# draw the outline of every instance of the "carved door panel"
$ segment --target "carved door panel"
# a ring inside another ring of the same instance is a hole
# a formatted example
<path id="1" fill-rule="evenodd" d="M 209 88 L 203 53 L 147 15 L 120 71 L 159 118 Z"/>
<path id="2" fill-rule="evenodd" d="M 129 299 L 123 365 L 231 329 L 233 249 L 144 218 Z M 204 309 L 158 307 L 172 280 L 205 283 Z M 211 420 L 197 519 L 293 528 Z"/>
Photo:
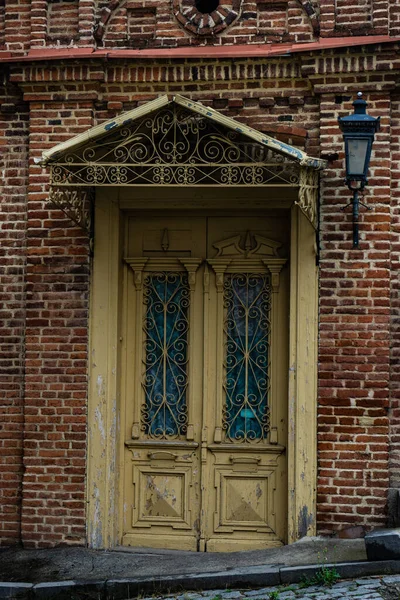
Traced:
<path id="1" fill-rule="evenodd" d="M 286 527 L 286 463 L 285 459 L 287 378 L 287 268 L 277 249 L 285 250 L 287 231 L 284 219 L 252 217 L 143 217 L 137 215 L 128 220 L 125 256 L 127 265 L 125 292 L 126 336 L 123 379 L 125 396 L 124 523 L 123 543 L 127 545 L 214 551 L 259 548 L 284 543 Z"/>
<path id="2" fill-rule="evenodd" d="M 208 431 L 207 456 L 208 468 L 205 534 L 207 551 L 223 551 L 260 548 L 283 544 L 286 537 L 286 506 L 287 484 L 285 448 L 287 431 L 288 307 L 286 258 L 281 258 L 288 244 L 285 219 L 252 217 L 233 218 L 212 218 L 208 219 L 207 261 L 210 272 L 209 301 L 210 309 L 208 321 L 205 325 L 207 350 L 205 369 L 215 373 L 215 378 L 208 378 L 206 421 Z"/>
<path id="3" fill-rule="evenodd" d="M 200 437 L 202 378 L 202 330 L 201 317 L 203 309 L 202 286 L 198 284 L 198 269 L 205 255 L 206 219 L 136 218 L 129 219 L 126 263 L 130 266 L 126 288 L 126 366 L 124 395 L 126 399 L 125 434 L 124 544 L 129 545 L 196 550 L 198 546 L 200 503 L 199 443 Z"/>

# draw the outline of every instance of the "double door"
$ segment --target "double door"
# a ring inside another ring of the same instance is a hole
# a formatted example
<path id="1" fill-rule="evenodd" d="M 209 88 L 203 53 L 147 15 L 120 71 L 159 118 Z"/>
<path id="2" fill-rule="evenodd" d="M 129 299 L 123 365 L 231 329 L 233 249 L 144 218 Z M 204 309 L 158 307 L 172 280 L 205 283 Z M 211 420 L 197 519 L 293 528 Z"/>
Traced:
<path id="1" fill-rule="evenodd" d="M 135 546 L 206 551 L 225 551 L 262 548 L 286 543 L 287 475 L 286 470 L 288 338 L 288 231 L 286 219 L 262 214 L 226 216 L 147 215 L 138 212 L 128 218 L 126 230 L 122 373 L 124 404 L 122 429 L 124 433 L 123 525 L 122 544 Z"/>

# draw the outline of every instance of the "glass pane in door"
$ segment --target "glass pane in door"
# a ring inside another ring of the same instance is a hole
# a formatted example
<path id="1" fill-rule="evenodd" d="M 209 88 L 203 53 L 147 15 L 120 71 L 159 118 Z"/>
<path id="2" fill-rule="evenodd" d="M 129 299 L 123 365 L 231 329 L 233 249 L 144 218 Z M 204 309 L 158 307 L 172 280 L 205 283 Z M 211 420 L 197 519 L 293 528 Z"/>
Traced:
<path id="1" fill-rule="evenodd" d="M 231 441 L 252 441 L 267 438 L 269 423 L 268 413 L 269 363 L 270 307 L 271 300 L 270 293 L 269 278 L 267 274 L 234 273 L 226 275 L 224 283 L 225 326 L 225 390 L 224 427 L 227 439 Z"/>
<path id="2" fill-rule="evenodd" d="M 187 368 L 188 358 L 187 352 L 189 323 L 188 316 L 190 294 L 187 274 L 178 272 L 162 272 L 145 276 L 144 295 L 144 302 L 146 306 L 144 327 L 145 331 L 145 371 L 143 385 L 145 392 L 145 402 L 142 408 L 142 430 L 151 437 L 163 439 L 180 436 L 187 432 L 187 414 L 186 393 L 188 382 Z"/>

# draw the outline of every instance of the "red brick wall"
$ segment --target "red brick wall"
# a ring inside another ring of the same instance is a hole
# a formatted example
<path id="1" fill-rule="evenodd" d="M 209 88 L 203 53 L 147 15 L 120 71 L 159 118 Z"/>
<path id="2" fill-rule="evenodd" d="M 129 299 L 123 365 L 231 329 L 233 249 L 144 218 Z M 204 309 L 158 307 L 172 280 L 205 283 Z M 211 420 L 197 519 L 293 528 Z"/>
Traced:
<path id="1" fill-rule="evenodd" d="M 359 0 L 357 4 L 348 2 L 348 0 L 336 0 L 336 27 L 343 30 L 348 27 L 350 23 L 356 29 L 358 29 L 372 26 L 373 12 L 373 0 Z"/>
<path id="2" fill-rule="evenodd" d="M 22 540 L 26 547 L 56 544 L 62 542 L 81 545 L 85 540 L 85 492 L 86 446 L 88 310 L 89 262 L 87 234 L 81 229 L 73 225 L 59 210 L 51 210 L 46 203 L 48 175 L 31 161 L 28 203 L 28 232 L 26 350 L 24 472 L 22 515 Z M 39 157 L 44 149 L 93 125 L 91 102 L 44 102 L 31 100 L 30 107 L 30 157 Z"/>
<path id="3" fill-rule="evenodd" d="M 29 130 L 28 115 L 28 106 L 23 102 L 18 89 L 6 82 L 0 89 L 0 162 L 1 182 L 0 205 L 0 253 L 1 257 L 0 282 L 1 307 L 0 312 L 0 385 L 1 389 L 0 402 L 0 545 L 18 542 L 20 534 L 20 518 L 22 458 L 24 376 L 25 285 L 26 241 L 26 209 L 28 141 Z M 7 73 L 1 73 L 1 79 L 7 79 Z"/>
<path id="4" fill-rule="evenodd" d="M 391 349 L 391 366 L 390 381 L 391 393 L 390 422 L 390 440 L 391 444 L 390 461 L 390 487 L 400 489 L 400 483 L 400 284 L 399 279 L 400 257 L 400 245 L 399 241 L 400 227 L 400 189 L 399 185 L 400 177 L 400 98 L 397 94 L 392 100 L 391 113 L 391 148 L 392 152 L 391 177 L 391 206 L 392 218 L 391 241 Z"/>
<path id="5" fill-rule="evenodd" d="M 389 2 L 389 15 L 390 31 L 391 35 L 396 36 L 400 36 L 400 3 L 396 2 Z"/>
<path id="6" fill-rule="evenodd" d="M 271 0 L 255 0 L 242 3 L 240 17 L 233 24 L 218 35 L 208 37 L 192 35 L 180 27 L 171 12 L 169 3 L 164 1 L 155 3 L 154 0 L 147 0 L 143 3 L 113 2 L 111 12 L 100 5 L 97 20 L 101 25 L 101 41 L 106 47 L 165 46 L 209 44 L 215 45 L 222 44 L 280 42 L 307 42 L 317 38 L 320 29 L 322 37 L 330 37 L 360 35 L 384 35 L 389 33 L 389 22 L 394 36 L 399 28 L 399 11 L 394 1 L 382 0 L 364 0 L 360 2 L 350 2 L 343 0 L 326 0 L 322 2 L 310 2 L 306 0 L 286 0 L 278 2 Z M 134 36 L 129 36 L 129 6 L 144 6 L 156 11 L 157 17 L 152 33 L 146 30 L 146 37 L 141 40 Z"/>
<path id="7" fill-rule="evenodd" d="M 398 12 L 395 8 L 396 0 L 359 0 L 350 2 L 346 0 L 324 0 L 320 5 L 321 33 L 321 37 L 361 35 L 386 35 L 390 33 L 395 36 L 394 27 L 396 26 L 391 17 L 389 21 L 390 11 Z"/>
<path id="8" fill-rule="evenodd" d="M 49 40 L 56 40 L 61 42 L 65 41 L 67 44 L 75 40 L 79 32 L 79 4 L 78 0 L 54 0 L 47 4 L 47 32 Z"/>
<path id="9" fill-rule="evenodd" d="M 337 85 L 338 94 L 324 94 L 321 103 L 321 150 L 339 153 L 339 159 L 324 173 L 321 197 L 320 323 L 318 453 L 319 458 L 318 511 L 319 532 L 325 533 L 355 525 L 364 525 L 368 528 L 385 525 L 385 509 L 389 474 L 388 469 L 389 434 L 388 412 L 390 401 L 389 381 L 390 371 L 390 184 L 390 99 L 388 94 L 371 93 L 367 95 L 370 113 L 381 118 L 381 131 L 376 137 L 365 201 L 372 211 L 361 211 L 359 249 L 352 249 L 352 212 L 341 212 L 340 208 L 350 201 L 350 193 L 343 184 L 343 145 L 336 118 L 353 110 L 347 96 L 338 95 L 341 86 Z"/>
<path id="10" fill-rule="evenodd" d="M 182 27 L 171 10 L 171 3 L 165 0 L 158 2 L 147 0 L 143 6 L 149 10 L 146 14 L 146 35 L 141 38 L 137 35 L 130 35 L 130 27 L 129 22 L 132 17 L 132 11 L 142 9 L 142 3 L 126 2 L 120 2 L 110 14 L 100 9 L 97 18 L 106 22 L 100 43 L 108 48 L 115 47 L 164 47 L 194 45 L 204 44 L 208 45 L 258 43 L 262 43 L 274 41 L 312 41 L 315 37 L 312 22 L 304 9 L 297 0 L 286 0 L 278 4 L 269 0 L 261 2 L 255 0 L 243 2 L 239 18 L 234 21 L 232 25 L 221 31 L 221 35 L 203 36 L 195 36 Z M 155 13 L 155 19 L 150 17 L 151 13 Z"/>
<path id="11" fill-rule="evenodd" d="M 2 36 L 4 40 L 4 48 L 9 51 L 17 53 L 21 53 L 28 50 L 30 45 L 30 35 L 31 31 L 30 26 L 31 9 L 30 0 L 8 0 L 5 3 L 4 28 L 4 35 Z"/>
<path id="12" fill-rule="evenodd" d="M 238 18 L 211 35 L 196 35 L 190 32 L 172 11 L 170 0 L 145 0 L 138 2 L 131 0 L 116 0 L 97 3 L 93 0 L 21 0 L 13 0 L 4 8 L 4 0 L 0 4 L 0 47 L 3 39 L 5 48 L 14 52 L 19 52 L 36 47 L 82 46 L 116 48 L 145 47 L 168 47 L 194 45 L 256 44 L 272 42 L 308 42 L 318 39 L 319 33 L 324 37 L 360 35 L 399 35 L 400 10 L 395 0 L 367 0 L 348 2 L 344 0 L 278 0 L 242 0 Z M 140 36 L 135 23 L 142 20 L 143 30 Z M 1 12 L 7 12 L 7 17 L 3 25 Z"/>
<path id="13" fill-rule="evenodd" d="M 5 0 L 1 0 L 0 3 L 0 49 L 4 48 L 5 42 Z"/>

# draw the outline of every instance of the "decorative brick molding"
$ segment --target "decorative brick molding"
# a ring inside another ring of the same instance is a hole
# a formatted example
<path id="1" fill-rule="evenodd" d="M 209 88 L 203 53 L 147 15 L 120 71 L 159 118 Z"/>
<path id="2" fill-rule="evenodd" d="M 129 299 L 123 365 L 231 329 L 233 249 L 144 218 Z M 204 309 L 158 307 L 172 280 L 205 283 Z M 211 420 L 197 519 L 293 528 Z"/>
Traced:
<path id="1" fill-rule="evenodd" d="M 270 41 L 312 41 L 320 32 L 319 11 L 315 3 L 310 0 L 256 0 L 252 3 L 243 4 L 243 12 L 241 8 L 242 0 L 222 0 L 219 6 L 214 10 L 207 12 L 198 9 L 199 3 L 194 0 L 165 0 L 159 3 L 152 0 L 111 0 L 99 9 L 94 26 L 94 38 L 99 44 L 112 48 L 133 47 L 182 46 L 203 43 L 204 38 L 216 36 L 229 30 L 229 36 L 223 36 L 224 43 L 235 43 L 242 38 L 259 42 Z M 185 36 L 185 31 L 191 35 Z"/>
<path id="2" fill-rule="evenodd" d="M 214 35 L 221 33 L 237 19 L 240 11 L 241 0 L 228 0 L 210 13 L 202 13 L 196 7 L 195 0 L 172 0 L 173 11 L 175 16 L 179 22 L 185 29 L 193 34 L 205 36 Z"/>
<path id="3" fill-rule="evenodd" d="M 352 35 L 356 36 L 363 35 L 385 35 L 391 30 L 395 36 L 395 27 L 398 26 L 397 9 L 398 2 L 390 2 L 387 0 L 364 0 L 361 2 L 350 2 L 347 0 L 326 0 L 320 3 L 321 37 L 338 37 Z"/>
<path id="4" fill-rule="evenodd" d="M 0 47 L 4 46 L 5 42 L 5 0 L 0 0 Z"/>
<path id="5" fill-rule="evenodd" d="M 109 4 L 109 6 L 104 6 L 101 11 L 101 15 L 99 20 L 95 26 L 94 33 L 94 38 L 98 41 L 102 40 L 105 32 L 105 28 L 108 21 L 113 11 L 120 6 L 120 0 L 112 0 Z"/>
<path id="6" fill-rule="evenodd" d="M 47 35 L 46 37 L 48 41 L 59 40 L 60 43 L 68 44 L 72 41 L 76 41 L 79 37 L 79 4 L 78 0 L 53 0 L 47 3 Z"/>
<path id="7" fill-rule="evenodd" d="M 320 23 L 319 16 L 313 4 L 310 0 L 298 0 L 301 5 L 308 16 L 310 20 L 314 32 L 317 36 L 320 32 Z"/>

